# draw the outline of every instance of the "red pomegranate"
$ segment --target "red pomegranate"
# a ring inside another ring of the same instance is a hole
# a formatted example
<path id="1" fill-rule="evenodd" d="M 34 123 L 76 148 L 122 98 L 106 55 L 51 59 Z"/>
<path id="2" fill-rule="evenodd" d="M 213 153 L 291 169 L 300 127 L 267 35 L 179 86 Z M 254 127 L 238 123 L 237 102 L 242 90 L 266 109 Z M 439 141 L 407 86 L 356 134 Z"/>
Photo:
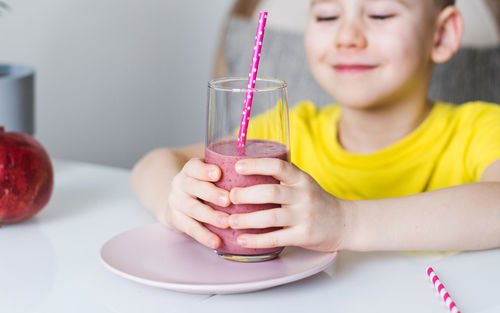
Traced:
<path id="1" fill-rule="evenodd" d="M 13 132 L 5 132 L 3 126 L 0 126 L 0 224 L 20 222 L 33 216 L 41 210 L 48 202 L 52 193 L 53 187 L 53 168 L 49 157 L 43 146 L 33 138 L 25 134 Z"/>

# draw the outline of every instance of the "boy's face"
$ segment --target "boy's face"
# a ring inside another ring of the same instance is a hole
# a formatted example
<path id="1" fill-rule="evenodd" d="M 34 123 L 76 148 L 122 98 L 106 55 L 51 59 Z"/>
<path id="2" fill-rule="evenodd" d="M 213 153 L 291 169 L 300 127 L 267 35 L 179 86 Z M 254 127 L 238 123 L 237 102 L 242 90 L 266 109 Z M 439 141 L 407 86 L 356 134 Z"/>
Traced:
<path id="1" fill-rule="evenodd" d="M 305 44 L 308 58 L 313 74 L 320 85 L 340 103 L 345 106 L 362 109 L 373 108 L 400 102 L 416 93 L 426 93 L 428 81 L 432 70 L 431 52 L 434 40 L 436 19 L 438 12 L 433 0 L 312 0 L 308 25 L 305 38 Z"/>

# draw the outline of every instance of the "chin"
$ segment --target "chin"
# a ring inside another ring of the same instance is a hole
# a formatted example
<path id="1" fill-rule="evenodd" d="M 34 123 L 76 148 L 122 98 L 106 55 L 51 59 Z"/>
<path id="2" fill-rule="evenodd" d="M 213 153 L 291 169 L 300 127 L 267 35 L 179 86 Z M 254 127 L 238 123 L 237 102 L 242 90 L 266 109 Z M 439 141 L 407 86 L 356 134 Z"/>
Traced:
<path id="1" fill-rule="evenodd" d="M 377 101 L 378 95 L 375 94 L 375 90 L 372 88 L 366 88 L 367 82 L 348 82 L 348 83 L 341 81 L 337 80 L 333 82 L 328 84 L 320 84 L 323 89 L 334 98 L 337 103 L 343 107 L 347 107 L 361 109 L 369 108 L 375 105 Z"/>
<path id="2" fill-rule="evenodd" d="M 375 110 L 379 110 L 385 107 L 392 102 L 391 99 L 394 99 L 394 90 L 389 90 L 383 86 L 371 86 L 368 84 L 365 83 L 361 84 L 337 84 L 334 88 L 330 88 L 328 92 L 341 107 L 357 110 L 363 110 L 368 111 Z"/>
<path id="3" fill-rule="evenodd" d="M 379 100 L 371 96 L 371 97 L 363 93 L 358 90 L 357 92 L 352 92 L 348 94 L 342 93 L 343 94 L 338 94 L 333 93 L 335 101 L 342 107 L 358 110 L 370 110 L 382 107 L 382 104 L 376 100 Z"/>

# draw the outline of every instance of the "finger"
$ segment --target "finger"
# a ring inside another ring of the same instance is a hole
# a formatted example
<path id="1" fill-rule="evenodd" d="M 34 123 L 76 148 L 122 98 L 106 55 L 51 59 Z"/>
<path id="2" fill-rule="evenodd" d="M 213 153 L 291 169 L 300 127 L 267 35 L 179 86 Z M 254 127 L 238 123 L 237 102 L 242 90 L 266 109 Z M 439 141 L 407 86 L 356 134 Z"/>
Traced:
<path id="1" fill-rule="evenodd" d="M 221 244 L 221 240 L 218 236 L 214 234 L 204 227 L 198 222 L 180 212 L 178 212 L 176 219 L 176 225 L 179 230 L 180 231 L 185 233 L 200 243 L 208 247 L 213 249 L 217 249 Z"/>
<path id="2" fill-rule="evenodd" d="M 269 209 L 243 214 L 234 214 L 229 217 L 228 222 L 230 227 L 235 229 L 261 228 L 291 226 L 293 222 L 293 218 L 289 209 L 279 208 L 274 209 Z"/>
<path id="3" fill-rule="evenodd" d="M 225 207 L 230 204 L 229 197 L 229 192 L 221 188 L 216 187 L 213 183 L 199 180 L 189 177 L 188 177 L 183 180 L 182 189 L 188 194 L 193 197 L 201 199 L 207 201 L 211 203 Z"/>
<path id="4" fill-rule="evenodd" d="M 221 171 L 219 167 L 215 165 L 206 163 L 201 160 L 202 159 L 197 158 L 193 158 L 188 161 L 184 166 L 182 170 L 187 176 L 197 179 L 197 180 L 210 181 L 214 182 L 219 180 L 221 176 Z"/>
<path id="5" fill-rule="evenodd" d="M 280 159 L 274 158 L 259 158 L 257 159 L 245 159 L 238 161 L 235 165 L 235 169 L 239 174 L 248 175 L 265 175 L 272 176 L 277 179 L 286 184 L 293 184 L 298 182 L 301 177 L 302 173 L 296 166 L 286 161 Z"/>
<path id="6" fill-rule="evenodd" d="M 294 228 L 286 228 L 279 230 L 262 234 L 246 234 L 240 235 L 237 239 L 237 243 L 241 246 L 248 248 L 269 248 L 296 245 L 298 244 L 297 239 Z"/>
<path id="7" fill-rule="evenodd" d="M 197 200 L 193 199 L 186 199 L 186 201 L 180 209 L 182 212 L 198 221 L 210 224 L 220 228 L 226 228 L 229 226 L 228 221 L 228 215 L 224 212 L 218 211 L 213 209 L 209 206 L 204 204 Z"/>
<path id="8" fill-rule="evenodd" d="M 234 188 L 230 191 L 229 195 L 231 203 L 239 204 L 243 203 L 248 204 L 261 204 L 268 203 L 287 204 L 294 203 L 295 196 L 296 192 L 294 193 L 292 188 L 288 186 L 279 184 L 263 184 L 242 188 Z"/>

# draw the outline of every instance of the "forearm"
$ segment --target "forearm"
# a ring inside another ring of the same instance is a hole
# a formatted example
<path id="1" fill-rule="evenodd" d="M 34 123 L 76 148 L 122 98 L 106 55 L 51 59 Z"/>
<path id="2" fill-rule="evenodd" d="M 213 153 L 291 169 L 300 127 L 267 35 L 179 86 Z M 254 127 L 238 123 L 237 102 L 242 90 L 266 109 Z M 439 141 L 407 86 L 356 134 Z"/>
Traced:
<path id="1" fill-rule="evenodd" d="M 500 247 L 500 183 L 496 182 L 468 184 L 441 189 L 405 197 L 376 200 L 345 201 L 346 220 L 348 225 L 342 248 L 356 250 L 475 250 Z"/>
<path id="2" fill-rule="evenodd" d="M 131 178 L 131 185 L 141 203 L 156 216 L 160 218 L 159 214 L 168 204 L 168 195 L 170 191 L 172 181 L 175 175 L 181 170 L 183 166 L 188 160 L 185 156 L 170 149 L 156 149 L 145 155 L 133 168 Z"/>

